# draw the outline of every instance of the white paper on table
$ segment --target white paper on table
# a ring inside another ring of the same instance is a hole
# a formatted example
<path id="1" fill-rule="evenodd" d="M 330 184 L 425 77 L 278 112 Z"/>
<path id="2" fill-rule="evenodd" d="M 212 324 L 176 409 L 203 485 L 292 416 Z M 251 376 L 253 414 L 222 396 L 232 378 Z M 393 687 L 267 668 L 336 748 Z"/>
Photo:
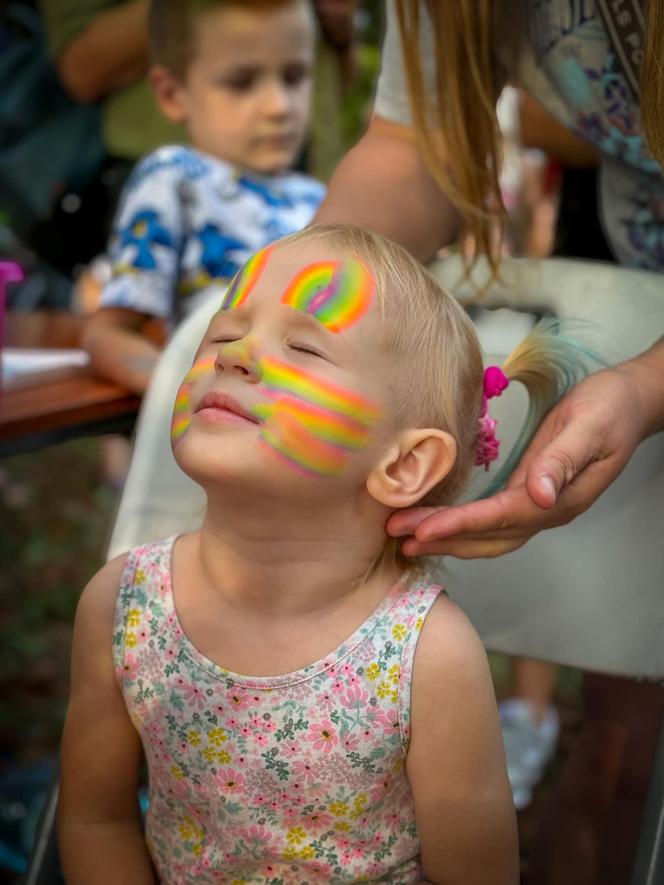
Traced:
<path id="1" fill-rule="evenodd" d="M 84 368 L 89 364 L 89 357 L 87 352 L 81 349 L 50 348 L 5 348 L 0 353 L 1 365 L 0 373 L 3 389 L 19 386 L 31 382 L 32 376 L 39 375 L 54 379 L 74 368 Z"/>

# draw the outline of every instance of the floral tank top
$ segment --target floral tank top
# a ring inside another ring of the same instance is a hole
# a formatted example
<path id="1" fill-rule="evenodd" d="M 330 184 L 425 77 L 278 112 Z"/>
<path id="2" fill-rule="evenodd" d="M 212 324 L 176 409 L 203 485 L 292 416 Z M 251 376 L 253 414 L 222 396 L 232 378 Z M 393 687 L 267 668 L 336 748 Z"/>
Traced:
<path id="1" fill-rule="evenodd" d="M 369 617 L 339 648 L 299 671 L 279 676 L 252 677 L 229 672 L 203 655 L 186 636 L 178 620 L 171 584 L 172 538 L 134 549 L 128 556 L 119 588 L 113 636 L 114 666 L 129 713 L 141 737 L 149 769 L 149 806 L 146 823 L 146 841 L 161 883 L 259 883 L 279 885 L 294 883 L 380 881 L 403 885 L 420 880 L 419 842 L 405 764 L 409 736 L 411 670 L 419 631 L 440 590 L 421 573 L 407 573 Z"/>

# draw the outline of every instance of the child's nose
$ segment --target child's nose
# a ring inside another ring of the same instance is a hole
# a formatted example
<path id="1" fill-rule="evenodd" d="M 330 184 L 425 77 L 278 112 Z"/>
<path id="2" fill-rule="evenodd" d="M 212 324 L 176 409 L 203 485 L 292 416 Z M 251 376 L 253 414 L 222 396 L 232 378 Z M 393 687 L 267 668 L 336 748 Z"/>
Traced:
<path id="1" fill-rule="evenodd" d="M 237 376 L 241 376 L 250 382 L 255 383 L 260 380 L 262 374 L 258 360 L 254 356 L 252 348 L 243 342 L 228 342 L 220 345 L 215 361 L 214 367 L 218 376 L 224 373 Z"/>
<path id="2" fill-rule="evenodd" d="M 289 91 L 286 85 L 282 80 L 275 78 L 266 85 L 264 97 L 264 108 L 267 113 L 272 116 L 283 116 L 289 113 L 290 109 L 290 98 Z"/>

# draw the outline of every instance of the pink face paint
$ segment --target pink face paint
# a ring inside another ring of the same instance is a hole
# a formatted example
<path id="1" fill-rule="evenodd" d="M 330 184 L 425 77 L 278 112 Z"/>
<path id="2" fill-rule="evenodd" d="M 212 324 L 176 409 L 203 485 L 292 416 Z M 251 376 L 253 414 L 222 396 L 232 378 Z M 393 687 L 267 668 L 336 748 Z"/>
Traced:
<path id="1" fill-rule="evenodd" d="M 258 252 L 249 259 L 232 280 L 221 304 L 220 311 L 238 308 L 243 304 L 256 284 L 266 265 L 272 251 L 273 247 L 269 246 Z"/>
<path id="2" fill-rule="evenodd" d="M 203 376 L 214 369 L 216 357 L 207 357 L 196 362 L 184 378 L 176 396 L 171 425 L 171 437 L 172 445 L 176 445 L 191 424 L 190 391 L 192 385 Z"/>
<path id="3" fill-rule="evenodd" d="M 262 386 L 269 399 L 254 409 L 255 415 L 264 422 L 261 432 L 261 440 L 289 464 L 307 475 L 336 475 L 344 469 L 350 453 L 359 449 L 368 443 L 372 429 L 380 416 L 380 410 L 368 399 L 274 358 L 264 358 L 259 363 L 262 374 Z"/>
<path id="4" fill-rule="evenodd" d="M 340 332 L 356 323 L 370 307 L 375 289 L 374 279 L 362 263 L 356 260 L 339 261 L 335 260 L 327 260 L 314 263 L 302 269 L 292 280 L 281 299 L 282 303 L 312 315 L 333 332 Z"/>

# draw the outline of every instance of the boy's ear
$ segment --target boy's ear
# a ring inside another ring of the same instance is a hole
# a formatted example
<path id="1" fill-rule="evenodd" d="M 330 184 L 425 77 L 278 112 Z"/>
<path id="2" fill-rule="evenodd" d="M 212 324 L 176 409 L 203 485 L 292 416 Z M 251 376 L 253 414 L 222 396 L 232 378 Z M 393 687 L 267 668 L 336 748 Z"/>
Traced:
<path id="1" fill-rule="evenodd" d="M 456 441 L 450 434 L 434 428 L 404 430 L 371 472 L 367 480 L 367 490 L 375 500 L 391 508 L 402 508 L 415 505 L 436 485 L 448 475 L 456 460 L 457 450 Z"/>
<path id="2" fill-rule="evenodd" d="M 163 65 L 153 65 L 148 72 L 149 80 L 157 103 L 161 111 L 171 122 L 180 123 L 184 122 L 187 116 L 186 93 L 185 88 L 176 76 Z"/>

